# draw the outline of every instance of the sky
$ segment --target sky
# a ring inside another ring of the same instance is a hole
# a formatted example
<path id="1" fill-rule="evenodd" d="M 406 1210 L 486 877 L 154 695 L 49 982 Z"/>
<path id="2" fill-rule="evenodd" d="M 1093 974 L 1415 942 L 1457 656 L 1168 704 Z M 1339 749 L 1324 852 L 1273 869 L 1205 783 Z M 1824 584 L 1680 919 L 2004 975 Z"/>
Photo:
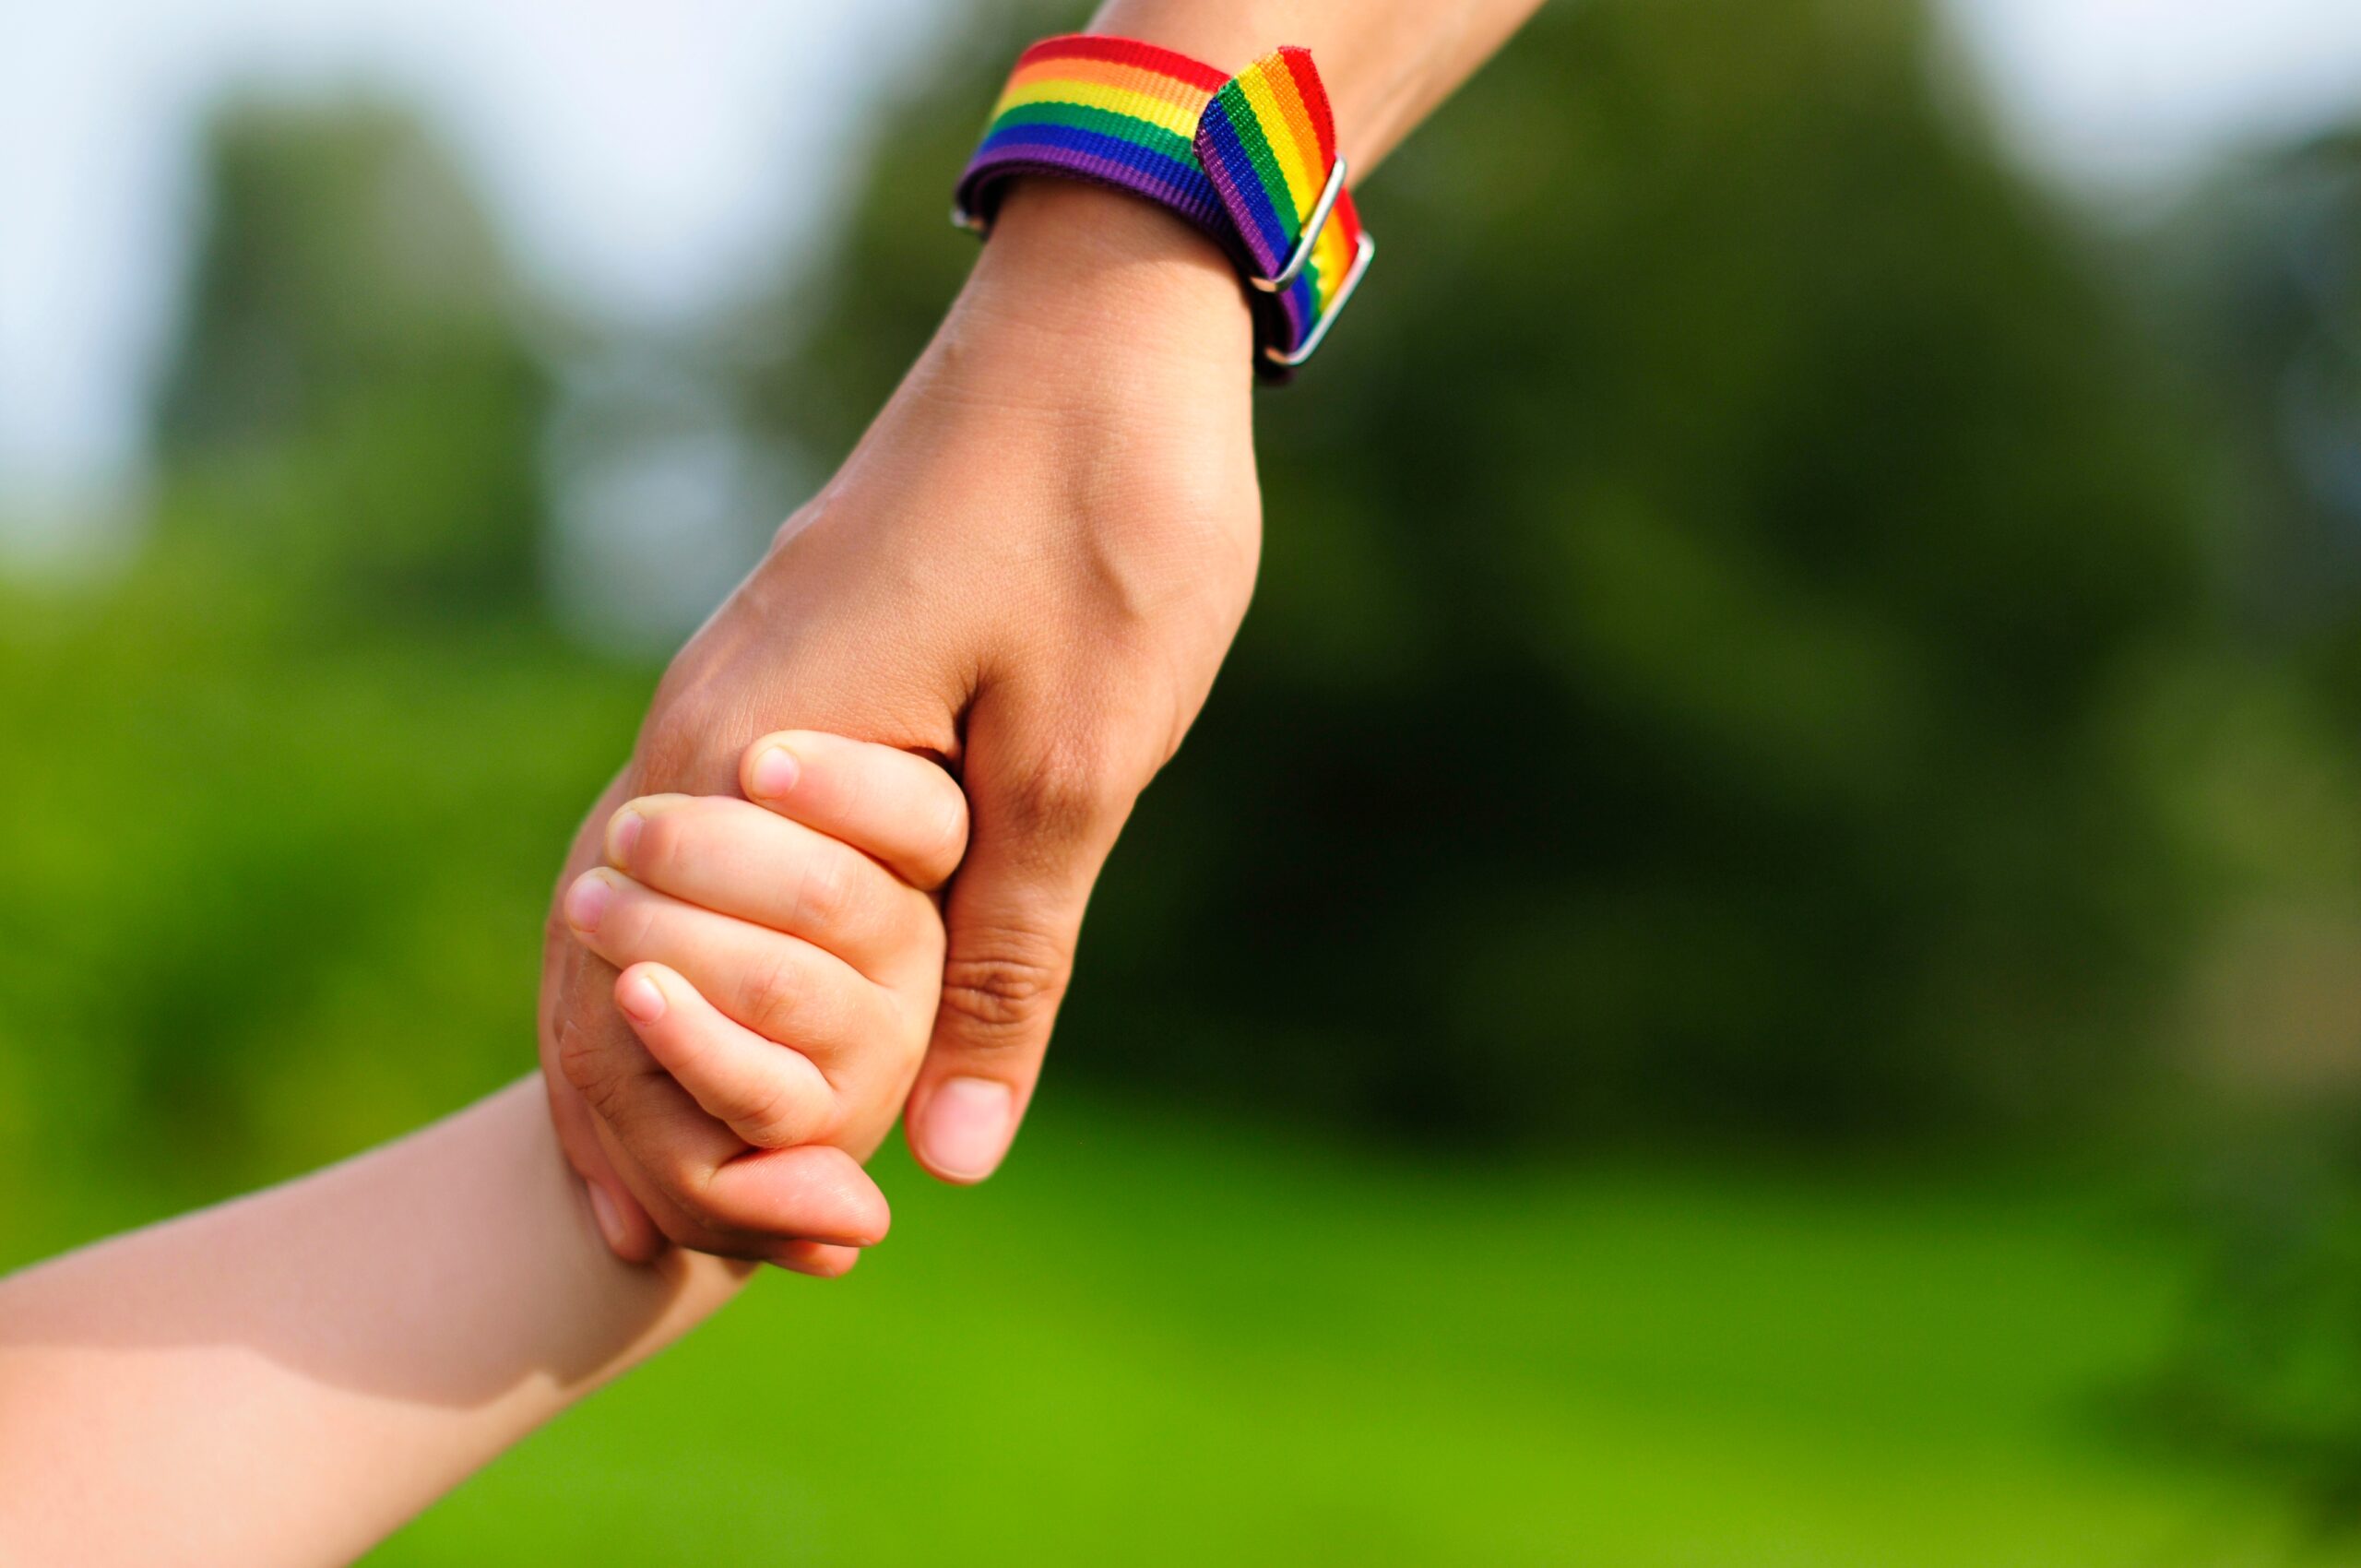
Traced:
<path id="1" fill-rule="evenodd" d="M 135 457 L 142 398 L 186 255 L 190 126 L 225 86 L 251 82 L 330 92 L 363 82 L 423 105 L 478 172 L 534 282 L 582 310 L 623 324 L 687 320 L 826 212 L 828 151 L 858 127 L 959 0 L 672 0 L 661 8 L 610 0 L 86 0 L 15 7 L 0 22 L 0 500 L 68 493 L 125 471 Z M 2361 111 L 2361 0 L 1946 0 L 1964 61 L 2025 158 L 2071 184 L 2105 192 L 2153 192 L 2236 148 Z"/>

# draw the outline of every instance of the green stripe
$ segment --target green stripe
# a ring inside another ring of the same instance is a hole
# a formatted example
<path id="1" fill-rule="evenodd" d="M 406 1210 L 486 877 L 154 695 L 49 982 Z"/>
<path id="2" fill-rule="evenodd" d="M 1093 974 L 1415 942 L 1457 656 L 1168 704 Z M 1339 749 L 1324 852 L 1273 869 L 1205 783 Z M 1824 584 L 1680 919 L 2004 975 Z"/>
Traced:
<path id="1" fill-rule="evenodd" d="M 987 137 L 1014 126 L 1043 124 L 1108 135 L 1138 145 L 1188 165 L 1196 162 L 1192 142 L 1145 120 L 1107 109 L 1067 103 L 1045 101 L 1017 105 L 998 117 L 987 130 Z"/>
<path id="2" fill-rule="evenodd" d="M 1234 83 L 1226 86 L 1217 96 L 1226 116 L 1254 169 L 1269 202 L 1291 244 L 1300 237 L 1300 219 L 1279 164 L 1260 123 L 1242 89 Z"/>

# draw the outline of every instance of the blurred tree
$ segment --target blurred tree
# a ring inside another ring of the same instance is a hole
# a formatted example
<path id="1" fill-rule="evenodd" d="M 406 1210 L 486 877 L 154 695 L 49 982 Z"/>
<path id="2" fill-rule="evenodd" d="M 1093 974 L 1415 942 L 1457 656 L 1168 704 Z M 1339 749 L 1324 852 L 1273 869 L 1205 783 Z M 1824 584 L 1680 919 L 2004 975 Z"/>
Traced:
<path id="1" fill-rule="evenodd" d="M 517 294 L 481 206 L 449 157 L 408 113 L 369 101 L 333 105 L 235 102 L 213 115 L 200 147 L 202 236 L 156 410 L 156 454 L 166 475 L 191 490 L 174 522 L 214 528 L 326 598 L 335 615 L 449 614 L 531 603 L 542 517 L 536 446 L 547 381 L 519 335 Z"/>
<path id="2" fill-rule="evenodd" d="M 2199 190 L 2170 227 L 2171 326 L 2189 337 L 2201 385 L 2238 429 L 2253 507 L 2247 597 L 2259 620 L 2280 634 L 2317 635 L 2324 625 L 2347 625 L 2361 582 L 2361 129 L 2350 129 L 2250 158 Z"/>
<path id="3" fill-rule="evenodd" d="M 492 227 L 455 166 L 410 115 L 381 104 L 244 104 L 213 114 L 200 147 L 201 240 L 154 418 L 152 534 L 127 578 L 93 600 L 8 596 L 0 623 L 0 695 L 14 732 L 41 736 L 37 763 L 0 778 L 0 811 L 27 825 L 0 925 L 0 1099 L 18 1109 L 6 1149 L 32 1169 L 129 1148 L 202 1182 L 265 1175 L 386 1135 L 529 1066 L 534 954 L 550 879 L 575 818 L 626 749 L 648 672 L 594 660 L 555 635 L 539 595 L 540 431 L 547 388 Z"/>
<path id="4" fill-rule="evenodd" d="M 2361 1523 L 2361 762 L 2352 742 L 2361 713 L 2361 129 L 2347 128 L 2285 148 L 2259 149 L 2197 190 L 2154 237 L 2163 324 L 2185 353 L 2192 384 L 2233 435 L 2236 482 L 2230 490 L 2225 573 L 2252 669 L 2269 671 L 2213 715 L 2236 740 L 2236 767 L 2213 769 L 2214 788 L 2229 782 L 2229 860 L 2242 871 L 2202 968 L 2200 1042 L 2208 1091 L 2195 1131 L 2193 1227 L 2210 1252 L 2175 1354 L 2145 1391 L 2145 1408 L 2193 1447 L 2255 1464 L 2298 1486 L 2323 1523 L 2348 1533 Z"/>
<path id="5" fill-rule="evenodd" d="M 1599 1130 L 1643 1119 L 1866 1135 L 1963 1121 L 2077 1116 L 2139 1056 L 2199 897 L 2138 731 L 2161 679 L 2214 647 L 2201 529 L 2202 434 L 2166 397 L 2076 232 L 1992 151 L 1992 139 L 1934 75 L 1940 43 L 1919 6 L 1790 0 L 1600 0 L 1550 11 L 1369 184 L 1365 206 L 1387 249 L 1350 320 L 1299 386 L 1264 404 L 1268 551 L 1255 612 L 1191 746 L 1144 805 L 1096 905 L 1063 1061 L 1418 1126 Z M 1018 6 L 896 115 L 838 246 L 802 287 L 796 336 L 757 397 L 812 448 L 841 451 L 905 365 L 967 258 L 929 196 L 959 163 L 1009 42 L 1068 9 Z"/>

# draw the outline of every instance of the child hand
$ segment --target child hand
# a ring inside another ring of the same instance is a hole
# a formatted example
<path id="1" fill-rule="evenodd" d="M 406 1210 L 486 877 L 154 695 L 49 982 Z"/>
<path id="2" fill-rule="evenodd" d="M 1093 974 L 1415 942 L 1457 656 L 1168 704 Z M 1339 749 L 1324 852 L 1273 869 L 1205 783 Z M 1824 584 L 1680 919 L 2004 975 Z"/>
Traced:
<path id="1" fill-rule="evenodd" d="M 884 1199 L 852 1161 L 872 1154 L 897 1116 L 923 1056 L 939 994 L 945 936 L 934 897 L 964 850 L 967 812 L 959 788 L 939 766 L 905 752 L 814 732 L 790 731 L 758 739 L 741 758 L 745 799 L 659 794 L 628 802 L 608 821 L 604 865 L 578 877 L 563 900 L 566 921 L 584 946 L 617 968 L 614 1000 L 647 1052 L 643 1063 L 617 1063 L 610 1051 L 560 1048 L 564 1072 L 634 1149 L 632 1189 L 668 1237 L 700 1250 L 824 1274 L 839 1273 L 885 1229 Z M 789 1188 L 806 1193 L 798 1236 L 781 1236 L 775 1218 Z M 816 1230 L 806 1191 L 817 1175 L 836 1195 Z M 624 1076 L 670 1076 L 671 1094 L 618 1093 Z M 666 1191 L 696 1193 L 699 1212 L 692 1217 Z"/>

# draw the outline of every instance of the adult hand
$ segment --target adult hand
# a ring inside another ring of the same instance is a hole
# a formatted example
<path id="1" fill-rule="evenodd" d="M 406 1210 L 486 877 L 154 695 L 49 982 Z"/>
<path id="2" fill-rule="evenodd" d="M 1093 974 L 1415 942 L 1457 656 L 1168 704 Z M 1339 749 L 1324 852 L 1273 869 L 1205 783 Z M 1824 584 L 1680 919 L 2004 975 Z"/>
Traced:
<path id="1" fill-rule="evenodd" d="M 948 949 L 939 1018 L 906 1115 L 910 1146 L 922 1166 L 949 1182 L 980 1181 L 1001 1161 L 1030 1097 L 1066 985 L 1087 895 L 1138 793 L 1180 743 L 1244 615 L 1260 549 L 1260 509 L 1251 435 L 1251 324 L 1231 267 L 1204 238 L 1149 204 L 1078 184 L 1027 181 L 1010 193 L 973 275 L 932 343 L 833 481 L 782 529 L 766 558 L 670 667 L 624 774 L 577 839 L 568 875 L 594 861 L 608 807 L 631 794 L 733 792 L 741 750 L 758 734 L 789 728 L 829 731 L 936 754 L 961 776 L 972 811 L 971 848 L 947 895 Z M 544 952 L 541 1045 L 554 1122 L 618 1253 L 644 1260 L 670 1241 L 730 1256 L 778 1256 L 777 1239 L 800 1235 L 798 1205 L 785 1200 L 762 1236 L 707 1214 L 697 1193 L 665 1187 L 663 1144 L 699 1112 L 648 1057 L 612 1007 L 613 970 L 580 949 L 553 911 Z M 838 1272 L 849 1255 L 813 1248 L 812 1271 Z"/>

